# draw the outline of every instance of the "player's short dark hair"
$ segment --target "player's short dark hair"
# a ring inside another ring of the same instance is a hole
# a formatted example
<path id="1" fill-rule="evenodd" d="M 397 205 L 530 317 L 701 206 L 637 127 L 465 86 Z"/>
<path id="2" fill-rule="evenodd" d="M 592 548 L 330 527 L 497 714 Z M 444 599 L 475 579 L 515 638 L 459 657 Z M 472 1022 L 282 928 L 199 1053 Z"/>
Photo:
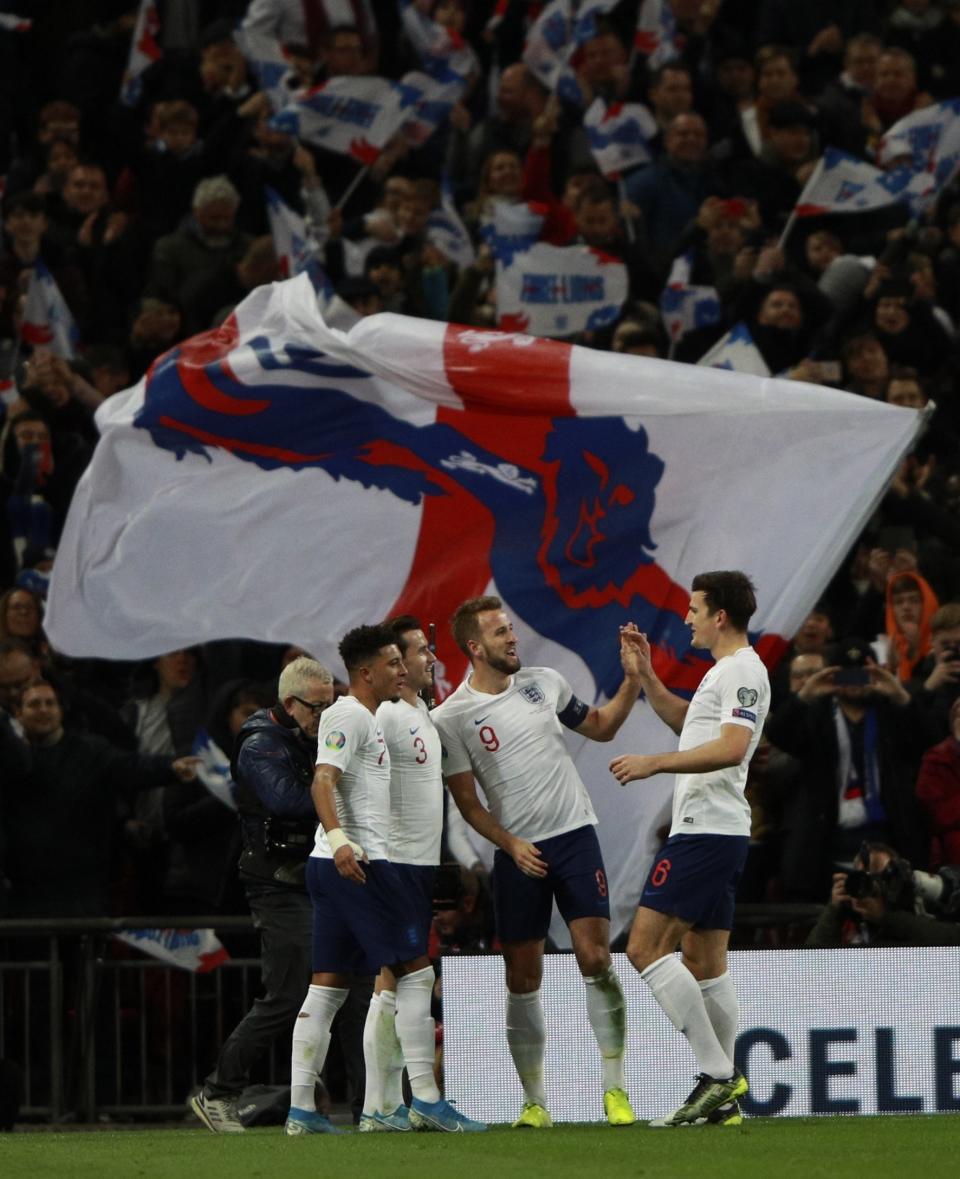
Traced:
<path id="1" fill-rule="evenodd" d="M 703 593 L 709 613 L 713 614 L 720 609 L 724 610 L 736 631 L 746 631 L 749 620 L 757 608 L 755 588 L 749 576 L 739 571 L 712 571 L 695 575 L 692 584 L 692 591 Z"/>
<path id="2" fill-rule="evenodd" d="M 451 628 L 455 641 L 462 652 L 470 658 L 470 653 L 468 641 L 478 641 L 481 633 L 478 618 L 480 613 L 502 609 L 503 604 L 499 596 L 485 595 L 466 600 L 457 609 L 451 619 Z"/>
<path id="3" fill-rule="evenodd" d="M 376 658 L 384 647 L 397 644 L 398 640 L 390 628 L 385 625 L 363 625 L 355 628 L 345 634 L 338 647 L 341 658 L 348 672 L 352 673 Z"/>
<path id="4" fill-rule="evenodd" d="M 404 614 L 387 619 L 384 625 L 393 635 L 402 655 L 405 655 L 408 644 L 405 636 L 413 631 L 423 629 L 420 620 L 410 614 Z"/>

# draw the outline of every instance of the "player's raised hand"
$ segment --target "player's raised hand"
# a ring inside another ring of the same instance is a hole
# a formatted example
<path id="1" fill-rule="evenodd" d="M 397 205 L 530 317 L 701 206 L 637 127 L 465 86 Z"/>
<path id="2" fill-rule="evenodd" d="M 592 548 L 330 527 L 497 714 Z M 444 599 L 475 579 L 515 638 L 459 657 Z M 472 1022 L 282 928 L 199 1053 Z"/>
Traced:
<path id="1" fill-rule="evenodd" d="M 631 622 L 620 628 L 620 644 L 621 662 L 626 675 L 635 674 L 641 678 L 653 675 L 652 658 L 652 653 L 646 634 L 639 631 L 635 624 Z"/>
<path id="2" fill-rule="evenodd" d="M 622 786 L 632 781 L 642 780 L 661 772 L 659 765 L 659 760 L 656 756 L 634 755 L 620 755 L 612 760 L 609 767 L 612 773 Z"/>
<path id="3" fill-rule="evenodd" d="M 513 837 L 509 852 L 520 871 L 529 876 L 541 878 L 547 875 L 548 866 L 542 859 L 541 853 L 537 847 L 528 841 Z"/>

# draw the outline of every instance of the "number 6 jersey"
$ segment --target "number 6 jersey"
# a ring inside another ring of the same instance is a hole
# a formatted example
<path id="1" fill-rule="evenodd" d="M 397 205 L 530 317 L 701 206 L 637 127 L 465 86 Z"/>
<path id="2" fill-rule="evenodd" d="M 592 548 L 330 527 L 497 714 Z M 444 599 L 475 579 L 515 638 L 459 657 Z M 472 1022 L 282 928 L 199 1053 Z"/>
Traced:
<path id="1" fill-rule="evenodd" d="M 518 670 L 503 693 L 489 694 L 474 690 L 467 679 L 431 714 L 442 739 L 442 770 L 446 777 L 471 771 L 483 790 L 490 812 L 500 825 L 517 837 L 532 841 L 549 838 L 597 821 L 591 802 L 565 745 L 561 722 L 574 729 L 586 718 L 588 707 L 577 700 L 563 675 L 550 668 L 535 667 Z"/>

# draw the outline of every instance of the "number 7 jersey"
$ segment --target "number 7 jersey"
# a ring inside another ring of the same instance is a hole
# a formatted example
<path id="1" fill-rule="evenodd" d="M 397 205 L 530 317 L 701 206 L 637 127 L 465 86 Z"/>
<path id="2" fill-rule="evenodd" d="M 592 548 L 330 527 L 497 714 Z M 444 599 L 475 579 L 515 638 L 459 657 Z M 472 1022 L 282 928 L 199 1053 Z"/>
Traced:
<path id="1" fill-rule="evenodd" d="M 475 691 L 467 679 L 431 715 L 441 737 L 443 774 L 447 777 L 471 771 L 483 790 L 489 810 L 497 822 L 514 835 L 529 840 L 546 839 L 597 821 L 590 798 L 568 752 L 559 715 L 573 727 L 583 720 L 587 710 L 576 701 L 566 679 L 553 669 L 535 667 L 518 670 L 504 692 L 495 695 Z"/>

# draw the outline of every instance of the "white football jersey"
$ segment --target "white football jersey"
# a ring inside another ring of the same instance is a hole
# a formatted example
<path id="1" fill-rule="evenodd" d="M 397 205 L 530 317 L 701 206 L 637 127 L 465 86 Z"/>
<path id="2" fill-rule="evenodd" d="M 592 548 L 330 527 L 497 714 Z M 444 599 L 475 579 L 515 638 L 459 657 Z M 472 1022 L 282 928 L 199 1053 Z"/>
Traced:
<path id="1" fill-rule="evenodd" d="M 547 667 L 523 668 L 512 677 L 506 690 L 496 695 L 475 691 L 468 678 L 432 714 L 443 745 L 443 774 L 448 777 L 461 772 L 472 772 L 484 792 L 490 812 L 499 824 L 514 835 L 527 840 L 545 839 L 597 821 L 591 801 L 567 750 L 558 716 L 571 704 L 573 693 L 563 675 Z"/>
<path id="2" fill-rule="evenodd" d="M 678 750 L 687 750 L 719 738 L 723 724 L 736 724 L 752 729 L 752 735 L 746 756 L 738 766 L 702 773 L 676 775 L 671 835 L 700 834 L 750 835 L 751 814 L 745 791 L 749 762 L 759 742 L 770 701 L 770 687 L 766 668 L 752 647 L 748 646 L 718 660 L 705 674 L 691 700 L 681 731 Z"/>
<path id="3" fill-rule="evenodd" d="M 418 699 L 415 706 L 402 699 L 396 702 L 385 702 L 379 707 L 377 715 L 389 752 L 391 768 L 390 781 L 390 819 L 388 859 L 398 863 L 424 865 L 438 865 L 443 821 L 443 785 L 441 771 L 441 741 L 425 703 Z"/>
<path id="4" fill-rule="evenodd" d="M 387 859 L 390 816 L 390 757 L 378 719 L 355 697 L 343 696 L 322 714 L 318 740 L 317 764 L 333 765 L 342 772 L 334 791 L 338 817 L 344 834 L 363 848 L 370 860 Z M 321 858 L 333 858 L 322 824 L 318 824 L 312 855 Z"/>

